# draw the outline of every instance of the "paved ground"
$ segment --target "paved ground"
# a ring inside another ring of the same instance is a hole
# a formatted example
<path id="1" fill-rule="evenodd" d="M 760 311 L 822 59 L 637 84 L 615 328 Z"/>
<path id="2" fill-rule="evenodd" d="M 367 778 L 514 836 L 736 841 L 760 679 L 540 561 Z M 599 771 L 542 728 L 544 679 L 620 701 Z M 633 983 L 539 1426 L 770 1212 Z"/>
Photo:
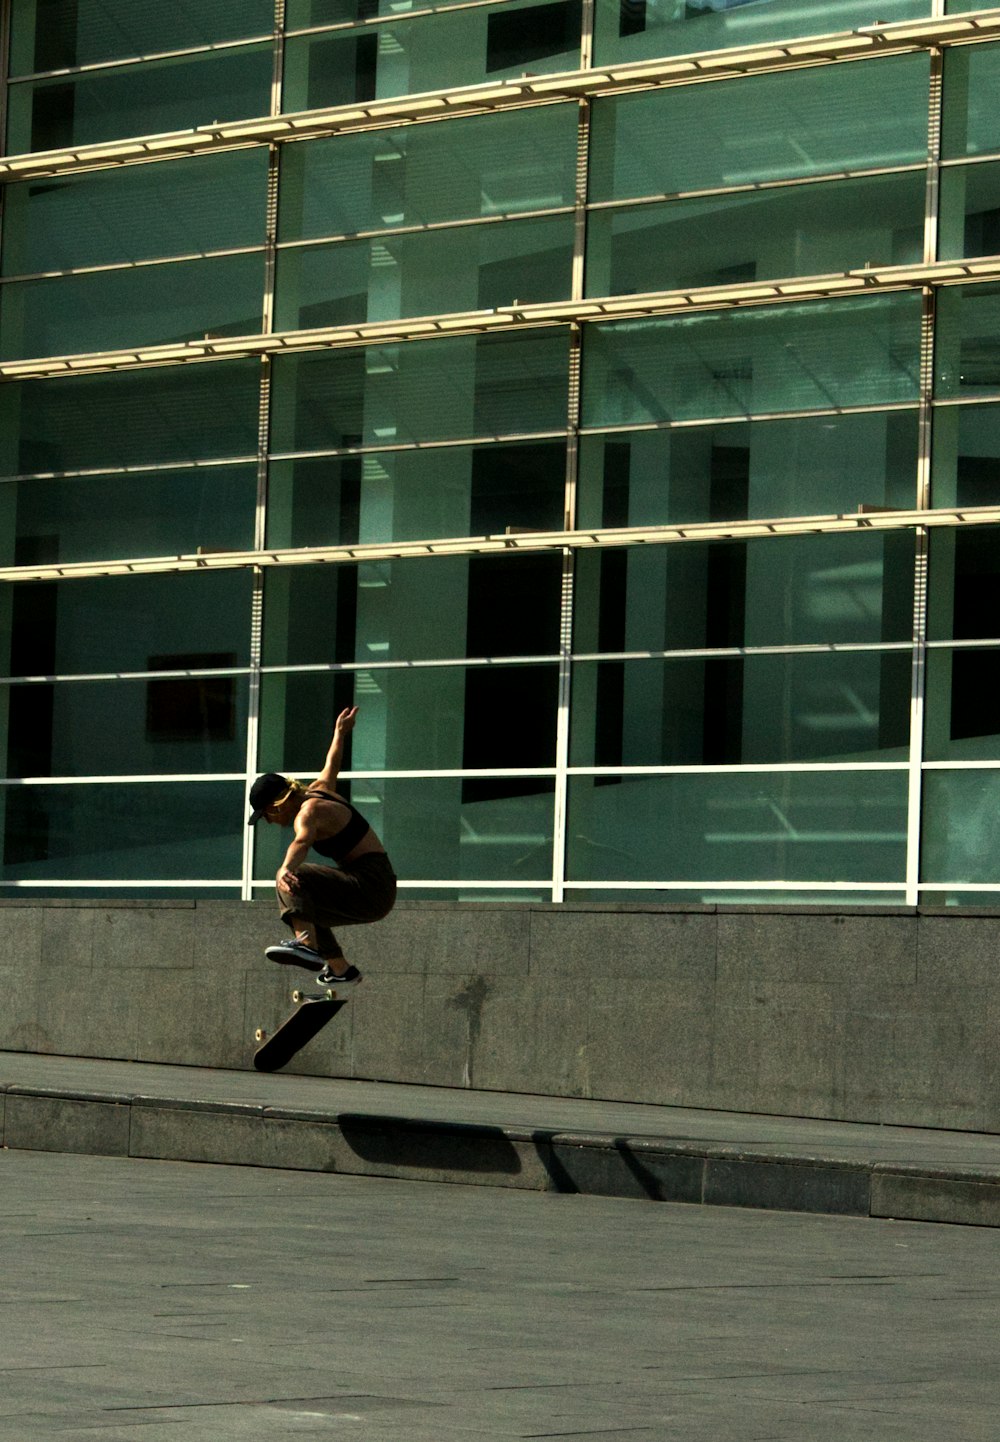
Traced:
<path id="1" fill-rule="evenodd" d="M 632 1442 L 932 1442 L 996 1439 L 997 1312 L 1000 1299 L 1000 1234 L 998 1230 L 732 1210 L 247 1168 L 0 1151 L 0 1437 L 8 1442 L 256 1442 L 316 1436 L 374 1442 L 444 1442 L 491 1438 L 604 1438 Z"/>
<path id="2" fill-rule="evenodd" d="M 1000 1227 L 1000 1136 L 476 1091 L 11 1053 L 0 1056 L 0 1141 L 10 1149 L 253 1166 L 436 1182 L 445 1181 L 656 1200 Z"/>

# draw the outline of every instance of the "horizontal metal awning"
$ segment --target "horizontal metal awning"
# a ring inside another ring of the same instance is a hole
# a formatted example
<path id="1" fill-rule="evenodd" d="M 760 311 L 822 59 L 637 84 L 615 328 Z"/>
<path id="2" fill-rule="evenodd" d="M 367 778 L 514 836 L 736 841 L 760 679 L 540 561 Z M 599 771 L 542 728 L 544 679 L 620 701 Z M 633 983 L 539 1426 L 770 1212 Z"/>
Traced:
<path id="1" fill-rule="evenodd" d="M 855 534 L 906 529 L 1000 525 L 1000 506 L 920 510 L 864 509 L 856 513 L 654 526 L 553 531 L 523 531 L 482 536 L 245 551 L 226 551 L 146 558 L 0 567 L 0 581 L 14 583 L 100 577 L 333 564 L 347 564 L 444 556 L 475 556 L 506 553 L 592 549 L 829 534 Z"/>
<path id="2" fill-rule="evenodd" d="M 859 269 L 826 275 L 794 277 L 710 287 L 511 306 L 485 310 L 256 335 L 214 337 L 175 343 L 0 362 L 0 381 L 15 381 L 239 358 L 249 358 L 378 345 L 562 325 L 648 318 L 837 297 L 845 298 L 924 287 L 1000 280 L 1000 255 L 974 259 Z"/>
<path id="3" fill-rule="evenodd" d="M 185 130 L 0 158 L 0 182 L 56 175 L 265 143 L 279 143 L 361 130 L 369 130 L 516 107 L 601 96 L 630 90 L 651 89 L 727 77 L 973 42 L 1000 35 L 1000 11 L 880 24 L 778 43 L 764 44 L 516 79 L 343 106 L 212 124 Z"/>

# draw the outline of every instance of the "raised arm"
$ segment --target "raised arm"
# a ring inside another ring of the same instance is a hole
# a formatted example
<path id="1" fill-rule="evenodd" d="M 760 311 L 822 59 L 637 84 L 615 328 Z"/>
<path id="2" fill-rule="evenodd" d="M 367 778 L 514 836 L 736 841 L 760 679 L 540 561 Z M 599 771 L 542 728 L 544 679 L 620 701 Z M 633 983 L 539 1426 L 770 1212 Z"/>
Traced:
<path id="1" fill-rule="evenodd" d="M 346 739 L 354 727 L 358 709 L 357 706 L 344 709 L 337 718 L 334 733 L 323 770 L 313 783 L 314 786 L 334 788 L 343 763 L 343 755 Z"/>

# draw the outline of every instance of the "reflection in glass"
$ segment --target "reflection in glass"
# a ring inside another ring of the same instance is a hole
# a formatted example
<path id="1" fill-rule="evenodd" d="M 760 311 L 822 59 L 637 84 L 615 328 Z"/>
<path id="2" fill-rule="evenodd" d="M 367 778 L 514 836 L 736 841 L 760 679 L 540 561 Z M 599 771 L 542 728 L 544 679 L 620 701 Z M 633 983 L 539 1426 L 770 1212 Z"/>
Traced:
<path id="1" fill-rule="evenodd" d="M 689 85 L 594 100 L 589 196 L 590 202 L 662 195 L 788 178 L 925 162 L 927 147 L 928 56 L 895 56 L 869 64 L 835 65 L 746 77 L 717 84 Z"/>
<path id="2" fill-rule="evenodd" d="M 2 271 L 4 275 L 28 274 L 262 244 L 265 230 L 267 150 L 255 148 L 156 164 L 140 165 L 8 185 L 4 191 Z"/>
<path id="3" fill-rule="evenodd" d="M 944 71 L 942 138 L 942 154 L 945 159 L 1000 151 L 1000 119 L 997 114 L 996 97 L 1000 76 L 1000 44 L 949 47 L 945 52 Z"/>
<path id="4" fill-rule="evenodd" d="M 851 30 L 872 23 L 872 9 L 864 0 L 827 0 L 821 5 L 802 5 L 799 0 L 690 0 L 681 6 L 673 0 L 596 0 L 595 64 L 619 63 L 660 56 L 751 45 L 802 36 Z M 931 15 L 931 0 L 894 0 L 890 17 L 894 22 Z"/>
<path id="5" fill-rule="evenodd" d="M 552 873 L 554 782 L 544 778 L 479 780 L 451 778 L 397 779 L 342 779 L 338 787 L 367 818 L 384 843 L 397 874 L 408 881 L 461 879 L 537 882 L 546 880 Z M 286 830 L 256 827 L 254 877 L 274 876 L 290 836 Z"/>
<path id="6" fill-rule="evenodd" d="M 839 514 L 857 511 L 861 505 L 912 509 L 916 504 L 918 419 L 916 410 L 816 416 L 583 435 L 580 446 L 578 524 L 587 528 Z"/>
<path id="7" fill-rule="evenodd" d="M 365 562 L 359 565 L 299 566 L 269 571 L 265 578 L 264 655 L 266 665 L 552 655 L 558 651 L 561 556 L 541 553 L 463 557 L 435 557 Z"/>
<path id="8" fill-rule="evenodd" d="M 48 558 L 65 562 L 192 554 L 198 550 L 252 549 L 257 485 L 256 469 L 251 465 L 237 465 L 43 480 L 21 481 L 0 492 L 0 504 L 13 534 L 14 553 L 25 565 Z"/>
<path id="9" fill-rule="evenodd" d="M 985 163 L 943 167 L 941 176 L 938 257 L 944 259 L 1000 254 L 1000 164 Z"/>
<path id="10" fill-rule="evenodd" d="M 48 150 L 189 128 L 269 113 L 273 63 L 272 45 L 267 44 L 83 73 L 47 80 L 18 82 L 9 88 L 7 153 Z"/>
<path id="11" fill-rule="evenodd" d="M 929 570 L 928 632 L 931 640 L 963 640 L 1000 638 L 1000 552 L 998 527 L 977 525 L 933 530 L 930 539 Z"/>
<path id="12" fill-rule="evenodd" d="M 902 264 L 922 261 L 926 179 L 922 170 L 901 175 L 802 185 L 789 188 L 590 212 L 587 233 L 587 295 L 600 295 L 725 285 L 784 276 L 829 274 L 869 266 Z"/>
<path id="13" fill-rule="evenodd" d="M 108 470 L 161 463 L 225 457 L 256 457 L 260 382 L 260 362 L 244 360 L 193 366 L 158 368 L 77 377 L 7 383 L 0 387 L 0 476 L 52 473 L 92 468 Z"/>
<path id="14" fill-rule="evenodd" d="M 249 681 L 245 676 L 194 675 L 141 681 L 77 682 L 13 685 L 6 690 L 6 775 L 16 777 L 242 772 L 245 768 Z M 225 666 L 231 653 L 170 653 L 147 658 L 180 666 L 186 661 Z"/>
<path id="15" fill-rule="evenodd" d="M 100 61 L 146 55 L 255 36 L 268 36 L 274 27 L 273 0 L 212 0 L 211 5 L 164 4 L 162 0 L 13 0 L 10 74 L 15 75 L 87 65 Z"/>
<path id="16" fill-rule="evenodd" d="M 942 287 L 938 292 L 935 346 L 935 395 L 942 397 L 1000 392 L 1000 285 L 994 284 Z"/>
<path id="17" fill-rule="evenodd" d="M 956 506 L 971 507 L 1000 504 L 1000 405 L 984 404 L 967 406 L 940 406 L 935 409 L 933 420 L 932 477 L 932 505 L 936 507 Z"/>
<path id="18" fill-rule="evenodd" d="M 490 310 L 512 305 L 564 300 L 570 298 L 575 218 L 571 214 L 530 221 L 512 221 L 382 237 L 374 240 L 340 241 L 328 246 L 281 250 L 277 268 L 276 327 L 280 330 L 307 329 L 453 312 Z"/>
<path id="19" fill-rule="evenodd" d="M 162 664 L 163 656 L 209 657 L 213 660 L 187 659 L 183 669 L 219 666 L 245 666 L 248 662 L 252 579 L 248 572 L 218 572 L 207 573 L 159 574 L 20 583 L 12 586 L 12 639 L 2 661 L 3 674 L 15 676 L 102 674 L 176 668 L 180 663 Z"/>
<path id="20" fill-rule="evenodd" d="M 791 881 L 902 882 L 905 878 L 907 818 L 907 777 L 905 772 L 842 772 L 687 774 L 666 776 L 572 777 L 569 784 L 567 878 L 576 881 L 721 881 L 760 880 Z"/>
<path id="21" fill-rule="evenodd" d="M 572 103 L 453 119 L 447 123 L 350 134 L 282 147 L 278 238 L 282 241 L 343 235 L 392 227 L 407 227 L 565 206 L 574 203 L 578 110 Z"/>
<path id="22" fill-rule="evenodd" d="M 390 668 L 337 672 L 266 674 L 262 685 L 260 753 L 262 766 L 309 779 L 324 756 L 337 715 L 347 706 L 358 705 L 364 720 L 353 735 L 344 770 L 485 770 L 554 767 L 555 759 L 558 680 L 554 664 L 473 667 Z M 530 725 L 511 724 L 514 716 L 530 717 Z"/>
<path id="23" fill-rule="evenodd" d="M 888 761 L 905 760 L 908 755 L 911 657 L 908 651 L 880 653 L 814 654 L 575 663 L 574 670 L 570 764 L 577 766 L 668 766 Z"/>
<path id="24" fill-rule="evenodd" d="M 362 25 L 353 30 L 289 37 L 285 49 L 283 111 L 329 107 L 503 79 L 577 69 L 580 63 L 581 0 L 503 0 L 502 4 L 451 10 L 410 18 L 396 14 L 387 23 Z"/>
<path id="25" fill-rule="evenodd" d="M 271 439 L 271 451 L 338 449 L 355 446 L 512 436 L 566 429 L 569 343 L 568 330 L 548 328 L 521 334 L 472 336 L 398 345 L 279 357 L 274 362 L 275 405 Z"/>
<path id="26" fill-rule="evenodd" d="M 269 469 L 268 546 L 299 546 L 496 534 L 511 528 L 559 530 L 563 521 L 567 443 L 562 438 L 555 440 L 386 452 L 271 462 Z"/>
<path id="27" fill-rule="evenodd" d="M 584 340 L 583 387 L 583 424 L 589 426 L 630 424 L 913 401 L 918 397 L 920 321 L 920 294 L 915 292 L 872 298 L 823 301 L 603 324 L 588 327 Z"/>
<path id="28" fill-rule="evenodd" d="M 912 634 L 913 535 L 896 532 L 784 537 L 739 542 L 683 543 L 578 553 L 574 652 L 584 654 L 842 643 L 908 642 Z"/>
<path id="29" fill-rule="evenodd" d="M 5 283 L 0 294 L 0 357 L 7 359 L 82 353 L 219 336 L 260 333 L 263 304 L 264 274 L 263 252 Z"/>
<path id="30" fill-rule="evenodd" d="M 245 814 L 243 782 L 204 782 L 23 786 L 4 789 L 4 872 L 7 880 L 81 879 L 136 880 L 239 879 Z"/>
<path id="31" fill-rule="evenodd" d="M 927 656 L 924 758 L 929 761 L 954 760 L 1000 760 L 1000 648 L 931 648 Z"/>
<path id="32" fill-rule="evenodd" d="M 1000 770 L 983 769 L 927 770 L 923 777 L 921 880 L 925 883 L 939 883 L 955 887 L 965 884 L 995 884 L 1000 882 Z M 991 904 L 995 898 L 980 896 L 977 904 Z"/>

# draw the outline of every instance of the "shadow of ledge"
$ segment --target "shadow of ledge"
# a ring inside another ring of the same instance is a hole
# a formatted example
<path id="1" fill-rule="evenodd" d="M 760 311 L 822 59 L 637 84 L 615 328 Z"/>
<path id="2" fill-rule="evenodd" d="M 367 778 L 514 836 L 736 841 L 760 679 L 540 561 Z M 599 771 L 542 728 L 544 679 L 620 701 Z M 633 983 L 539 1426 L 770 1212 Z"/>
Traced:
<path id="1" fill-rule="evenodd" d="M 458 1172 L 477 1177 L 516 1178 L 524 1172 L 523 1144 L 512 1138 L 501 1128 L 471 1124 L 422 1121 L 404 1117 L 342 1113 L 337 1116 L 337 1123 L 344 1140 L 359 1159 L 367 1164 L 411 1169 L 416 1172 Z"/>

